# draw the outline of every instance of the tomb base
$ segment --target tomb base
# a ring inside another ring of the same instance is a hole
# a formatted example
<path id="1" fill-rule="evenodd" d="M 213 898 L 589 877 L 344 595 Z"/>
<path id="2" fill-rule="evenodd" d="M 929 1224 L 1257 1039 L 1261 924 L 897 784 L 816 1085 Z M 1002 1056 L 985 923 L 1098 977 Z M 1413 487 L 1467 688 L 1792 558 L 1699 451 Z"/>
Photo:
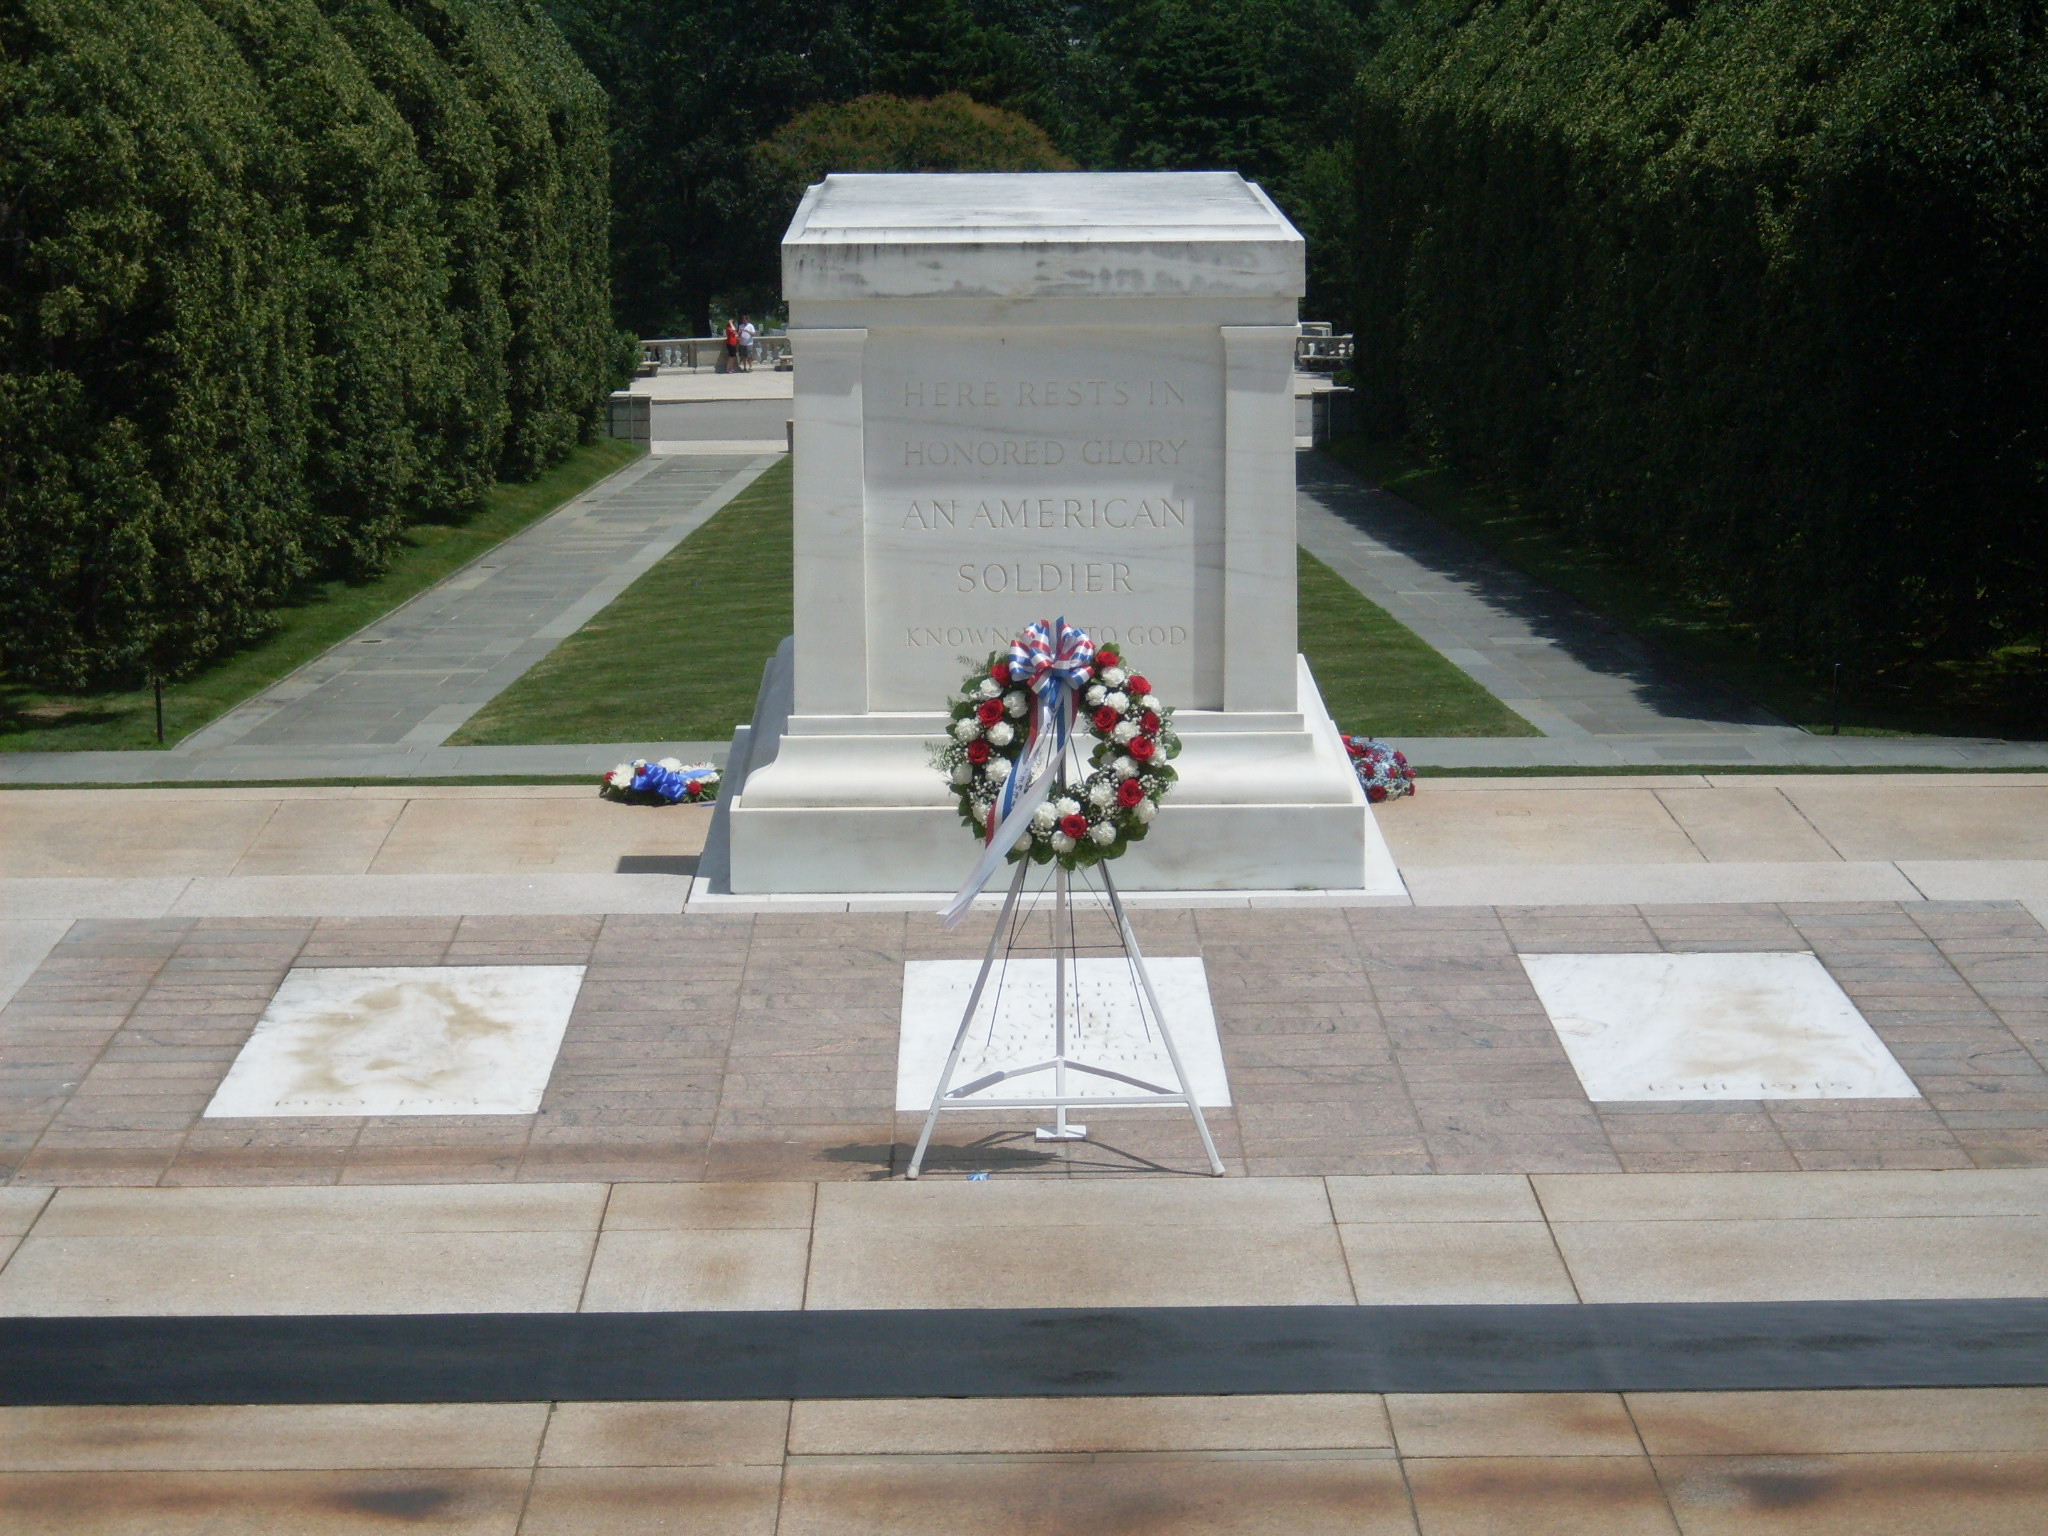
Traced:
<path id="1" fill-rule="evenodd" d="M 973 868 L 978 852 L 928 754 L 948 725 L 942 711 L 817 717 L 791 714 L 792 646 L 786 641 L 767 671 L 752 722 L 735 735 L 702 871 L 715 891 L 738 895 L 938 892 L 954 890 Z M 1117 884 L 1132 891 L 1345 890 L 1399 896 L 1403 886 L 1305 660 L 1297 658 L 1298 708 L 1289 714 L 1178 710 L 1173 722 L 1185 745 L 1174 765 L 1180 777 L 1148 836 L 1117 861 Z"/>

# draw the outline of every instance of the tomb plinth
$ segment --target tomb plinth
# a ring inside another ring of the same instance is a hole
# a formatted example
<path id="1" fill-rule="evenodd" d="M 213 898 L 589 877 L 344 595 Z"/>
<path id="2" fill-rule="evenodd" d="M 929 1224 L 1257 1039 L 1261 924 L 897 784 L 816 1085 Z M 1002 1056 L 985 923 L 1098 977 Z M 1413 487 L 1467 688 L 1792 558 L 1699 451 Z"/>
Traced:
<path id="1" fill-rule="evenodd" d="M 1061 617 L 1122 648 L 1178 713 L 1180 779 L 1149 837 L 1118 863 L 1126 889 L 1400 888 L 1296 639 L 1293 363 L 1303 240 L 1259 189 L 1233 173 L 831 176 L 807 192 L 781 247 L 794 362 L 795 632 L 768 669 L 754 719 L 736 738 L 720 813 L 733 893 L 943 891 L 965 877 L 977 852 L 928 756 L 960 678 L 1034 619 Z"/>

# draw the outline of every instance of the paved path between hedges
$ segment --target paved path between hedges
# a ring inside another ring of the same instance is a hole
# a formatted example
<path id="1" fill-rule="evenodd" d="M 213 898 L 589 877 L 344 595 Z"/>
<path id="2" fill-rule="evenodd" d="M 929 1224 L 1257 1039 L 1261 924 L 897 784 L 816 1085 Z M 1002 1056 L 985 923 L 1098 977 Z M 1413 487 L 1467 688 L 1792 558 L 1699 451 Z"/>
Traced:
<path id="1" fill-rule="evenodd" d="M 173 756 L 208 757 L 226 748 L 396 748 L 437 746 L 474 713 L 593 616 L 774 461 L 768 456 L 649 457 L 630 465 L 181 743 Z"/>
<path id="2" fill-rule="evenodd" d="M 1788 727 L 1747 701 L 1679 675 L 1667 662 L 1590 610 L 1511 569 L 1468 540 L 1320 452 L 1298 455 L 1299 542 L 1547 736 L 1750 735 L 1781 732 Z"/>
<path id="3" fill-rule="evenodd" d="M 1603 617 L 1507 566 L 1475 544 L 1322 453 L 1297 455 L 1299 543 L 1544 734 L 1519 738 L 1396 738 L 1414 763 L 1435 767 L 1500 767 L 1759 764 L 1812 767 L 1902 768 L 1907 767 L 2004 768 L 2048 766 L 2048 744 L 1967 738 L 1819 736 L 1791 726 L 1725 689 L 1695 678 Z"/>

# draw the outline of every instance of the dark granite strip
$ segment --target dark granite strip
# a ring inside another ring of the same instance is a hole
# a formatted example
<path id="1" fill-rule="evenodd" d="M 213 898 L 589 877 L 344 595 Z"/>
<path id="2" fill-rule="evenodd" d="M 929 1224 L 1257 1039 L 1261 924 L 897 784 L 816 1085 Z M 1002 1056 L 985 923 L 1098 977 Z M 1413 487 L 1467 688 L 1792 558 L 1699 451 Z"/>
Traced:
<path id="1" fill-rule="evenodd" d="M 2048 1299 L 1694 1304 L 1148 1308 L 1130 1309 L 8 1319 L 0 1322 L 0 1402 L 7 1405 L 536 1401 L 1377 1392 L 1514 1392 L 2048 1385 Z"/>

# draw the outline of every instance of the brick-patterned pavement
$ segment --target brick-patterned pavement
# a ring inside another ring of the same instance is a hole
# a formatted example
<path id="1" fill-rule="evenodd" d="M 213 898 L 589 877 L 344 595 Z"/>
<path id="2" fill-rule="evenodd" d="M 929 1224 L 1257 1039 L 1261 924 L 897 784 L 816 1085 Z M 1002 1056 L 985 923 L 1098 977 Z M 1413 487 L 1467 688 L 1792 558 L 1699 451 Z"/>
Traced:
<path id="1" fill-rule="evenodd" d="M 988 928 L 946 936 L 927 914 L 585 917 L 97 921 L 77 923 L 0 1015 L 0 1168 L 12 1183 L 253 1183 L 882 1177 L 900 1166 L 918 1119 L 892 1111 L 902 963 L 979 953 Z M 2016 903 L 1149 911 L 1136 916 L 1148 954 L 1204 957 L 1235 1102 L 1211 1119 L 1234 1174 L 1300 1174 L 1996 1167 L 2048 1163 L 2048 931 Z M 586 963 L 588 975 L 540 1113 L 530 1116 L 202 1120 L 199 1115 L 290 966 Z M 1518 962 L 1517 953 L 1811 949 L 1833 974 L 1925 1094 L 1925 1099 L 1595 1105 L 1587 1100 Z M 1195 1172 L 1202 1166 L 1191 1129 L 1174 1113 L 1091 1114 L 1098 1140 L 1064 1148 L 1034 1144 L 1028 1114 L 946 1123 L 934 1167 Z"/>

